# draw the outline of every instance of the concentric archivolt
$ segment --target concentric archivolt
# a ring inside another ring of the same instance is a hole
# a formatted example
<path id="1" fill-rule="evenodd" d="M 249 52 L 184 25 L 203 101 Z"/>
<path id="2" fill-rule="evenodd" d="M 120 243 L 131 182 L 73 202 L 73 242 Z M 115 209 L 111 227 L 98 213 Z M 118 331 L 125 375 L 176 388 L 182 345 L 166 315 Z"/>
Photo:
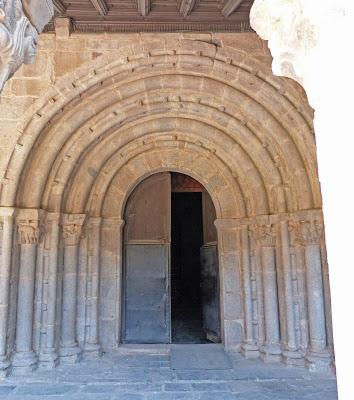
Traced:
<path id="1" fill-rule="evenodd" d="M 193 175 L 208 188 L 213 180 L 222 179 L 222 189 L 211 194 L 216 202 L 223 203 L 228 216 L 239 217 L 321 208 L 321 200 L 316 168 L 315 146 L 312 128 L 312 113 L 305 100 L 285 80 L 275 77 L 260 64 L 245 53 L 231 49 L 193 40 L 161 41 L 142 46 L 124 48 L 112 56 L 104 56 L 60 80 L 36 109 L 30 109 L 28 121 L 9 162 L 1 195 L 1 204 L 68 212 L 87 212 L 94 215 L 112 214 L 108 200 L 121 193 L 120 202 L 124 202 L 124 194 L 142 177 L 159 170 L 173 169 Z M 173 157 L 179 160 L 169 162 Z"/>

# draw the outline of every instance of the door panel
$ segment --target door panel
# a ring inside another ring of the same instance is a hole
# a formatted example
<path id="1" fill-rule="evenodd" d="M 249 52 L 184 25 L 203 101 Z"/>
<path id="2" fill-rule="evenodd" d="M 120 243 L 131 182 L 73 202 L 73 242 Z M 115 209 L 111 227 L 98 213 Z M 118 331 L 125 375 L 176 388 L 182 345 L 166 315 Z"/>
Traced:
<path id="1" fill-rule="evenodd" d="M 169 245 L 149 245 L 126 245 L 126 269 L 125 292 L 125 329 L 124 342 L 129 343 L 170 343 L 169 280 Z"/>
<path id="2" fill-rule="evenodd" d="M 201 281 L 202 299 L 203 321 L 203 326 L 207 336 L 207 339 L 214 342 L 220 342 L 221 338 L 220 323 L 220 301 L 219 294 L 218 271 L 218 264 L 217 245 L 207 245 L 201 247 Z"/>
<path id="3" fill-rule="evenodd" d="M 137 186 L 131 195 L 127 203 L 125 213 L 125 230 L 124 234 L 126 243 L 138 243 L 151 242 L 170 243 L 170 230 L 171 186 L 171 178 L 169 173 L 160 173 L 152 176 L 146 179 Z"/>
<path id="4" fill-rule="evenodd" d="M 126 205 L 125 216 L 126 226 L 124 231 L 125 251 L 124 274 L 123 342 L 127 343 L 170 343 L 170 293 L 169 286 L 170 244 L 170 227 L 171 179 L 169 173 L 161 173 L 150 177 L 141 182 L 132 193 Z"/>

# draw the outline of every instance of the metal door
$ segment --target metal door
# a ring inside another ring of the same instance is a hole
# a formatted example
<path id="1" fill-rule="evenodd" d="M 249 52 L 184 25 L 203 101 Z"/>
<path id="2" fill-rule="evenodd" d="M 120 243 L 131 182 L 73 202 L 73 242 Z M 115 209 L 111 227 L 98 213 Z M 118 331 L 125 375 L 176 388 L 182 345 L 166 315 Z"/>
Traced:
<path id="1" fill-rule="evenodd" d="M 201 249 L 201 281 L 203 325 L 207 337 L 210 341 L 217 342 L 221 342 L 220 313 L 219 275 L 217 245 L 217 235 L 214 223 L 216 218 L 215 209 L 211 199 L 207 192 L 202 192 L 203 212 L 203 239 L 204 243 Z"/>
<path id="2" fill-rule="evenodd" d="M 170 254 L 170 211 L 171 181 L 169 173 L 161 173 L 150 177 L 140 183 L 131 195 L 126 206 L 125 217 L 126 225 L 124 234 L 125 244 L 124 282 L 123 339 L 124 343 L 170 343 L 170 295 L 169 276 Z"/>

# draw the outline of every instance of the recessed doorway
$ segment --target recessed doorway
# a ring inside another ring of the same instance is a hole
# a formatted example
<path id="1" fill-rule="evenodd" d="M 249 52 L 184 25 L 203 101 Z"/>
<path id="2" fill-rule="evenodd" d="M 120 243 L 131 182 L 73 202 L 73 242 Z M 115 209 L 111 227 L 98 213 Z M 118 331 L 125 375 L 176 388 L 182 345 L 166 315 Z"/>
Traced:
<path id="1" fill-rule="evenodd" d="M 211 198 L 201 184 L 187 175 L 176 173 L 160 173 L 149 177 L 139 184 L 130 196 L 125 209 L 124 252 L 123 300 L 122 321 L 122 342 L 127 343 L 205 343 L 221 341 L 220 320 L 219 282 L 216 231 L 214 224 L 215 218 L 215 211 Z"/>

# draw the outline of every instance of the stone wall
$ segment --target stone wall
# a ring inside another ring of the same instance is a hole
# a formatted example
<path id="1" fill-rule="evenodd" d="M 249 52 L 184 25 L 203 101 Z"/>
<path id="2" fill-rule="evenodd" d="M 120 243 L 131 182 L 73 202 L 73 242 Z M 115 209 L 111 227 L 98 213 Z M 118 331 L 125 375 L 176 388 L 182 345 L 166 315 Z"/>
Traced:
<path id="1" fill-rule="evenodd" d="M 57 25 L 57 34 L 42 35 L 36 66 L 24 66 L 7 84 L 1 100 L 1 122 L 6 140 L 2 140 L 0 205 L 3 223 L 2 246 L 0 337 L 1 367 L 5 374 L 13 367 L 14 371 L 75 361 L 83 355 L 96 354 L 120 344 L 120 327 L 123 217 L 126 200 L 136 185 L 147 176 L 162 171 L 175 171 L 190 175 L 208 190 L 216 209 L 220 268 L 222 337 L 227 349 L 243 352 L 247 356 L 327 368 L 333 360 L 329 287 L 313 126 L 313 113 L 300 86 L 288 79 L 275 77 L 270 70 L 270 56 L 264 42 L 252 33 L 232 34 L 68 35 L 67 25 Z"/>

